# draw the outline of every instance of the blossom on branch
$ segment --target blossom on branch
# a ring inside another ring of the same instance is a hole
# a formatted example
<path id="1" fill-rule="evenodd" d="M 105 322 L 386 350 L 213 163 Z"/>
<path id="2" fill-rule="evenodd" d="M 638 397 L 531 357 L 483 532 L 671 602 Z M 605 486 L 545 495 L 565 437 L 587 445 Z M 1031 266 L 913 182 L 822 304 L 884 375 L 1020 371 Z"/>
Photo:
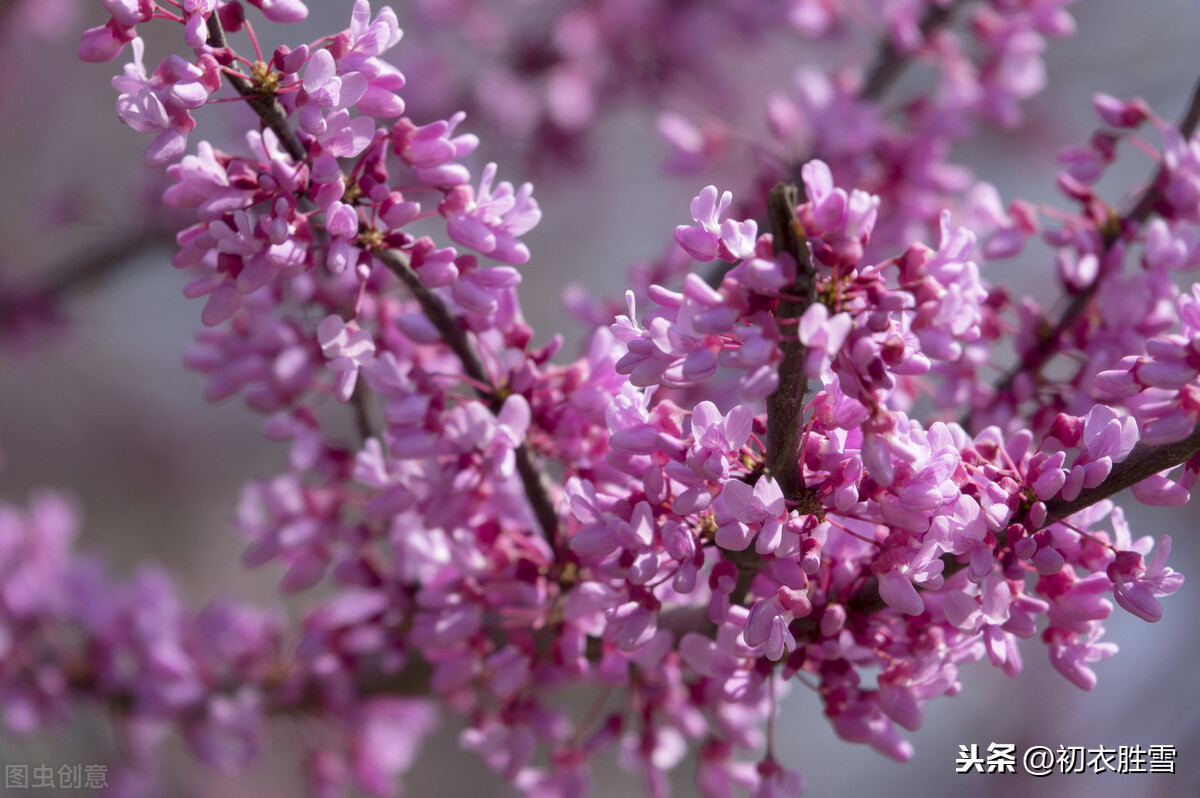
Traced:
<path id="1" fill-rule="evenodd" d="M 120 121 L 151 138 L 145 164 L 166 168 L 165 203 L 182 214 L 171 265 L 188 273 L 184 296 L 205 300 L 186 365 L 204 375 L 208 400 L 240 397 L 289 454 L 278 475 L 246 484 L 234 524 L 248 539 L 242 563 L 281 569 L 280 591 L 310 602 L 289 643 L 275 618 L 227 603 L 193 614 L 161 571 L 143 570 L 121 583 L 69 552 L 75 513 L 59 499 L 39 498 L 26 510 L 0 504 L 0 685 L 10 728 L 44 729 L 77 697 L 112 706 L 125 724 L 175 727 L 202 761 L 233 771 L 254 759 L 276 714 L 330 727 L 308 754 L 306 777 L 317 794 L 392 794 L 434 725 L 434 704 L 461 718 L 460 744 L 528 796 L 585 795 L 594 759 L 608 750 L 656 796 L 667 794 L 666 772 L 696 752 L 698 788 L 707 796 L 800 794 L 805 780 L 779 763 L 771 713 L 793 679 L 813 686 L 836 734 L 905 761 L 929 700 L 961 691 L 958 668 L 981 659 L 1016 678 L 1033 637 L 1067 681 L 1090 690 L 1117 646 L 1103 637 L 1114 607 L 1155 622 L 1184 579 L 1168 565 L 1171 537 L 1135 539 L 1110 497 L 1127 487 L 1145 504 L 1182 504 L 1200 475 L 1200 284 L 1184 294 L 1175 279 L 1200 267 L 1200 148 L 1190 113 L 1177 128 L 1140 101 L 1095 97 L 1101 129 L 1064 153 L 1055 185 L 1065 209 L 1011 201 L 952 162 L 954 147 L 978 124 L 1018 125 L 1023 101 L 1043 86 L 1046 42 L 1073 29 L 1063 3 L 838 3 L 544 4 L 544 22 L 521 33 L 524 10 L 469 3 L 417 3 L 411 15 L 434 31 L 404 39 L 396 13 L 356 0 L 346 29 L 267 53 L 239 2 L 106 0 L 109 22 L 84 33 L 79 52 L 88 60 L 112 59 L 131 43 L 132 60 L 113 82 Z M 731 191 L 704 182 L 660 258 L 633 271 L 624 304 L 576 301 L 593 328 L 577 358 L 525 320 L 520 269 L 535 256 L 525 238 L 543 218 L 531 184 L 498 181 L 499 165 L 470 159 L 515 129 L 548 158 L 584 144 L 600 111 L 639 91 L 715 118 L 669 111 L 659 119 L 682 168 L 726 167 Z M 838 34 L 846 67 L 810 64 L 768 89 L 765 135 L 751 132 L 705 63 L 730 35 L 743 42 Z M 1106 203 L 1106 173 L 1142 125 L 1162 132 L 1157 173 L 1123 206 Z M 1017 255 L 1040 229 L 1062 301 L 1012 297 L 991 261 Z M 460 28 L 486 73 L 465 94 L 431 53 L 440 15 Z M 229 140 L 189 142 L 200 108 L 247 126 Z M 148 70 L 143 34 L 177 24 L 183 50 Z M 297 22 L 309 11 L 299 0 L 250 0 L 270 22 Z M 895 79 L 916 59 L 929 66 L 924 92 Z M 384 58 L 402 42 L 412 55 L 406 76 Z M 562 696 L 591 691 L 595 701 L 580 713 Z"/>

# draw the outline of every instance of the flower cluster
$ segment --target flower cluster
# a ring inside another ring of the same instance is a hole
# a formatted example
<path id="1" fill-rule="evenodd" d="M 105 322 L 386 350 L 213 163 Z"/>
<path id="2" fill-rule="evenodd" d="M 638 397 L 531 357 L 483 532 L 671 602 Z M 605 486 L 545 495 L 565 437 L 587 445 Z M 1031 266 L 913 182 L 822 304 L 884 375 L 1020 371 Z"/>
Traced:
<path id="1" fill-rule="evenodd" d="M 789 81 L 772 82 L 772 94 L 761 112 L 770 138 L 745 135 L 747 109 L 725 114 L 721 105 L 680 96 L 662 117 L 659 128 L 673 149 L 672 166 L 688 171 L 734 162 L 756 173 L 758 186 L 784 179 L 795 180 L 803 162 L 819 153 L 840 183 L 865 189 L 881 198 L 875 255 L 906 244 L 937 225 L 942 209 L 967 197 L 977 186 L 965 168 L 950 161 L 953 147 L 982 123 L 1014 128 L 1024 120 L 1021 103 L 1044 88 L 1046 78 L 1042 55 L 1048 40 L 1072 35 L 1075 23 L 1066 8 L 1071 1 L 971 3 L 928 0 L 902 3 L 874 2 L 859 6 L 807 1 L 780 4 L 775 8 L 801 36 L 839 39 L 839 48 L 865 53 L 861 58 L 841 59 L 842 68 L 799 67 Z M 918 62 L 934 71 L 933 79 L 905 95 L 888 98 L 888 111 L 879 103 L 907 62 Z M 986 253 L 988 257 L 1010 257 L 1033 230 L 1012 224 L 1009 245 Z M 731 142 L 751 140 L 750 153 Z M 860 13 L 867 9 L 873 22 L 863 23 Z"/>
<path id="2" fill-rule="evenodd" d="M 599 483 L 573 488 L 592 498 L 586 506 L 628 506 L 644 494 L 657 521 L 665 552 L 709 550 L 709 593 L 698 592 L 683 566 L 667 565 L 675 601 L 681 591 L 705 602 L 707 618 L 718 627 L 713 642 L 694 631 L 679 644 L 686 663 L 707 676 L 724 661 L 723 678 L 735 679 L 738 660 L 750 655 L 782 663 L 783 671 L 817 674 L 836 731 L 901 759 L 911 752 L 894 727 L 917 728 L 927 700 L 957 689 L 957 665 L 984 655 L 1011 676 L 1021 671 L 1017 640 L 1035 635 L 1041 615 L 1052 661 L 1072 682 L 1089 689 L 1096 679 L 1088 664 L 1116 650 L 1101 640 L 1101 622 L 1113 609 L 1104 592 L 1144 619 L 1160 617 L 1157 597 L 1177 589 L 1183 579 L 1163 566 L 1169 537 L 1148 569 L 1142 561 L 1152 542 L 1131 543 L 1124 516 L 1108 502 L 1097 503 L 1067 520 L 1048 511 L 1103 483 L 1131 454 L 1140 437 L 1137 420 L 1098 403 L 1083 418 L 1064 414 L 1041 432 L 986 427 L 972 436 L 957 423 L 921 424 L 910 415 L 914 375 L 961 383 L 957 364 L 980 338 L 991 292 L 971 259 L 975 235 L 944 220 L 940 248 L 913 245 L 903 256 L 868 266 L 859 261 L 872 228 L 874 200 L 833 189 L 826 165 L 813 161 L 804 170 L 809 200 L 794 210 L 808 237 L 818 297 L 789 330 L 807 349 L 806 377 L 819 381 L 797 454 L 801 488 L 785 495 L 770 468 L 772 451 L 746 446 L 752 424 L 739 404 L 724 417 L 708 402 L 678 410 L 674 428 L 648 424 L 651 405 L 642 400 L 640 415 L 610 416 L 611 443 L 635 482 L 603 488 Z M 742 262 L 702 306 L 698 283 L 688 282 L 682 298 L 657 291 L 663 309 L 641 330 L 628 318 L 613 326 L 630 351 L 616 366 L 644 389 L 677 385 L 697 349 L 685 318 L 721 318 L 718 311 L 777 303 L 768 321 L 778 343 L 785 310 L 779 286 L 741 281 Z M 589 509 L 571 546 L 582 555 L 623 562 L 637 550 L 615 536 L 597 537 L 598 514 Z M 712 359 L 736 365 L 745 342 L 763 336 L 753 314 L 745 313 L 714 332 Z M 1186 500 L 1186 491 L 1160 474 L 1136 482 L 1133 495 L 1152 504 Z M 692 254 L 711 214 L 695 213 L 717 194 L 708 188 L 692 206 L 702 231 L 684 227 L 676 238 Z M 884 666 L 879 690 L 862 690 L 844 674 L 873 665 Z M 668 543 L 668 530 L 693 529 L 688 547 Z M 679 368 L 646 369 L 646 352 Z M 1126 566 L 1139 587 L 1126 591 L 1119 575 Z M 647 576 L 624 574 L 629 592 Z M 672 321 L 655 333 L 661 311 Z M 779 273 L 795 266 L 778 255 Z M 1111 532 L 1100 527 L 1111 515 Z"/>
<path id="3" fill-rule="evenodd" d="M 1200 139 L 1157 118 L 1144 102 L 1096 98 L 1106 129 L 1064 154 L 1058 185 L 1070 205 L 1043 233 L 1068 300 L 1057 318 L 989 283 L 980 262 L 1016 254 L 1042 225 L 1037 211 L 946 165 L 946 154 L 971 121 L 1018 122 L 1020 101 L 1040 87 L 1043 38 L 1070 32 L 1063 1 L 971 4 L 968 47 L 948 26 L 960 2 L 879 3 L 880 72 L 828 76 L 802 71 L 794 97 L 770 101 L 772 136 L 789 150 L 821 153 L 787 164 L 799 183 L 767 194 L 765 224 L 730 191 L 702 188 L 668 255 L 636 277 L 623 315 L 596 322 L 582 357 L 559 358 L 560 338 L 536 347 L 516 290 L 531 252 L 522 239 L 542 218 L 530 186 L 499 181 L 495 163 L 474 172 L 468 157 L 482 144 L 457 108 L 428 123 L 411 115 L 407 78 L 383 56 L 402 41 L 397 14 L 356 0 L 346 30 L 265 55 L 237 0 L 105 0 L 110 21 L 83 34 L 84 59 L 134 58 L 114 84 L 121 121 L 152 138 L 144 160 L 170 178 L 163 202 L 190 215 L 171 263 L 190 275 L 183 294 L 205 302 L 187 366 L 206 375 L 210 401 L 240 397 L 291 452 L 284 473 L 247 483 L 235 513 L 247 567 L 277 567 L 283 594 L 318 592 L 290 642 L 276 618 L 228 602 L 190 613 L 163 574 L 145 570 L 123 584 L 69 551 L 75 513 L 58 498 L 38 497 L 27 511 L 0 504 L 0 691 L 11 730 L 41 729 L 79 698 L 115 707 L 137 747 L 120 794 L 147 794 L 153 749 L 143 729 L 176 728 L 204 762 L 235 770 L 255 757 L 271 715 L 310 715 L 346 733 L 310 753 L 306 775 L 313 795 L 392 794 L 441 707 L 462 719 L 461 744 L 528 796 L 583 796 L 594 757 L 612 750 L 655 797 L 668 793 L 667 773 L 693 751 L 702 795 L 798 796 L 805 780 L 777 761 L 768 721 L 791 680 L 815 684 L 836 734 L 903 761 L 929 700 L 960 691 L 959 667 L 984 658 L 1011 677 L 1022 671 L 1022 640 L 1039 637 L 1062 676 L 1085 690 L 1097 684 L 1093 664 L 1117 651 L 1103 631 L 1114 604 L 1152 623 L 1184 579 L 1167 565 L 1172 539 L 1135 538 L 1112 495 L 1127 487 L 1145 504 L 1181 504 L 1200 471 L 1200 287 L 1181 295 L 1170 276 L 1199 266 Z M 524 63 L 552 63 L 542 87 L 498 72 L 503 102 L 546 103 L 521 119 L 581 130 L 616 81 L 690 71 L 712 28 L 735 16 L 753 37 L 782 20 L 804 36 L 828 36 L 853 22 L 838 3 L 797 0 L 754 11 L 738 1 L 706 10 L 601 2 L 561 13 Z M 1125 136 L 1147 122 L 1163 132 L 1161 168 L 1128 211 L 1109 208 L 1096 188 Z M 196 110 L 226 100 L 246 104 L 259 122 L 233 143 L 188 142 Z M 877 100 L 909 60 L 935 65 L 938 91 L 887 118 Z M 173 55 L 148 71 L 141 31 L 162 21 L 179 24 L 191 56 Z M 478 38 L 496 14 L 482 3 L 421 3 L 422 13 L 454 15 Z M 256 0 L 268 20 L 289 23 L 306 15 L 299 0 Z M 585 689 L 597 698 L 583 714 L 562 697 Z M 677 116 L 664 126 L 683 150 L 689 124 Z M 642 35 L 670 25 L 645 64 Z M 1066 354 L 1076 366 L 1042 373 L 1052 357 Z M 706 278 L 691 271 L 694 260 L 723 266 Z M 752 172 L 754 184 L 770 180 L 779 163 Z M 637 34 L 611 42 L 637 16 Z"/>
<path id="4" fill-rule="evenodd" d="M 6 728 L 29 734 L 62 719 L 81 693 L 120 709 L 125 718 L 117 728 L 128 748 L 130 760 L 107 776 L 114 795 L 145 794 L 162 739 L 161 729 L 176 727 L 199 760 L 226 771 L 236 771 L 255 759 L 267 738 L 265 718 L 271 706 L 298 706 L 325 678 L 318 670 L 287 658 L 280 617 L 229 601 L 215 601 L 198 611 L 189 611 L 166 573 L 146 567 L 124 582 L 110 577 L 99 562 L 69 552 L 79 522 L 72 504 L 52 493 L 34 496 L 27 509 L 0 503 L 0 646 L 0 693 L 4 698 Z M 346 748 L 315 751 L 313 760 L 341 764 L 340 784 L 354 783 L 383 795 L 408 761 L 397 752 L 414 748 L 432 726 L 433 710 L 424 699 L 381 696 L 343 708 L 339 720 L 355 731 L 346 739 Z"/>

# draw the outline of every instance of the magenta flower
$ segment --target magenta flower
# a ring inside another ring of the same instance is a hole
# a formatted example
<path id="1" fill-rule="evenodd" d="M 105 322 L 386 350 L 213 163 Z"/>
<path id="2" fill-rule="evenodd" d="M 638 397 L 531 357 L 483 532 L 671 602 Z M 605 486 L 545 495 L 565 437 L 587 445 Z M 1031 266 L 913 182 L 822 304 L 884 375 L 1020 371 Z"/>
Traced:
<path id="1" fill-rule="evenodd" d="M 327 127 L 324 110 L 335 111 L 354 106 L 365 93 L 368 86 L 366 78 L 355 71 L 344 75 L 338 75 L 334 57 L 328 49 L 319 49 L 310 56 L 307 63 L 302 84 L 304 92 L 299 101 L 299 120 L 303 129 L 317 136 L 325 134 Z"/>
<path id="2" fill-rule="evenodd" d="M 833 174 L 828 165 L 820 160 L 811 160 L 802 167 L 801 172 L 809 201 L 800 207 L 801 218 L 810 234 L 817 237 L 812 242 L 814 253 L 821 262 L 855 264 L 862 256 L 864 247 L 871 236 L 878 214 L 879 198 L 857 189 L 848 192 L 834 186 Z"/>
<path id="3" fill-rule="evenodd" d="M 406 118 L 399 120 L 392 131 L 394 150 L 404 161 L 415 169 L 418 177 L 422 182 L 432 186 L 447 188 L 468 183 L 470 179 L 470 172 L 466 167 L 455 162 L 465 157 L 477 148 L 480 139 L 472 134 L 454 135 L 456 127 L 466 118 L 466 113 L 459 112 L 449 118 L 418 127 Z"/>
<path id="4" fill-rule="evenodd" d="M 879 595 L 891 607 L 911 616 L 921 615 L 926 610 L 924 602 L 916 587 L 936 590 L 943 585 L 942 573 L 946 564 L 938 557 L 939 549 L 934 541 L 929 541 L 916 553 L 910 553 L 898 546 L 888 548 L 873 562 L 872 569 L 879 581 Z"/>
<path id="5" fill-rule="evenodd" d="M 787 626 L 796 618 L 809 616 L 812 606 L 805 592 L 782 587 L 772 597 L 758 601 L 751 609 L 745 623 L 744 638 L 747 645 L 756 648 L 762 647 L 763 655 L 772 661 L 778 661 L 796 648 L 796 640 Z"/>
<path id="6" fill-rule="evenodd" d="M 746 406 L 738 405 L 723 416 L 712 402 L 705 401 L 697 404 L 692 413 L 692 430 L 694 441 L 687 453 L 687 465 L 696 474 L 709 481 L 726 481 L 729 476 L 728 461 L 734 459 L 748 440 L 751 432 L 753 419 Z"/>
<path id="7" fill-rule="evenodd" d="M 121 122 L 148 136 L 147 164 L 168 166 L 164 202 L 179 216 L 172 265 L 189 273 L 184 296 L 206 299 L 186 364 L 204 375 L 206 399 L 238 398 L 262 417 L 264 437 L 287 448 L 279 475 L 245 485 L 234 525 L 248 537 L 243 564 L 279 566 L 284 595 L 322 585 L 292 642 L 273 618 L 227 602 L 191 613 L 162 573 L 146 569 L 121 584 L 68 549 L 76 519 L 63 503 L 39 499 L 25 512 L 0 503 L 0 687 L 6 723 L 22 732 L 45 726 L 79 697 L 120 710 L 134 762 L 150 762 L 160 729 L 181 731 L 196 756 L 223 769 L 245 766 L 263 743 L 267 715 L 330 731 L 314 738 L 307 771 L 314 795 L 391 794 L 433 725 L 432 702 L 459 715 L 460 743 L 528 796 L 585 796 L 596 757 L 614 756 L 658 798 L 691 748 L 705 796 L 796 796 L 804 780 L 777 762 L 770 715 L 791 678 L 809 683 L 838 735 L 904 761 L 930 699 L 959 692 L 961 666 L 985 658 L 1011 676 L 1021 669 L 1023 641 L 1038 636 L 1064 678 L 1087 690 L 1115 646 L 1102 640 L 1114 603 L 1151 622 L 1183 579 L 1166 565 L 1172 540 L 1133 539 L 1122 511 L 1096 496 L 1127 488 L 1143 503 L 1182 504 L 1200 477 L 1200 283 L 1182 292 L 1182 273 L 1200 270 L 1200 137 L 1161 120 L 1143 101 L 1093 100 L 1104 127 L 1060 155 L 1057 209 L 1001 197 L 952 160 L 981 120 L 1013 125 L 1045 78 L 1045 40 L 1071 32 L 1066 0 L 973 3 L 964 21 L 943 2 L 879 2 L 875 16 L 839 2 L 541 4 L 536 28 L 483 2 L 422 2 L 412 8 L 411 83 L 385 59 L 402 37 L 396 12 L 356 0 L 347 28 L 263 52 L 276 36 L 238 2 L 103 0 L 109 19 L 79 43 L 85 58 L 111 58 L 133 41 L 133 58 L 114 83 Z M 469 112 L 494 149 L 550 172 L 589 154 L 613 104 L 647 96 L 664 108 L 705 109 L 694 124 L 671 111 L 657 117 L 675 168 L 709 166 L 742 182 L 727 192 L 704 186 L 662 253 L 630 269 L 624 304 L 575 292 L 568 305 L 589 329 L 581 353 L 530 325 L 520 300 L 526 235 L 542 218 L 530 186 L 498 181 L 495 163 L 473 176 L 465 161 L 481 140 L 460 130 Z M 837 33 L 839 59 L 802 64 L 780 93 L 780 72 L 762 69 L 763 91 L 741 97 L 716 64 L 769 39 Z M 1063 296 L 1022 297 L 989 282 L 977 262 L 1015 255 L 1039 229 Z M 1154 150 L 1134 129 L 1145 121 L 1162 132 L 1160 167 L 1131 193 L 1113 182 L 1126 149 Z M 0 284 L 0 334 L 51 302 Z M 144 64 L 146 26 L 175 28 L 184 49 L 155 66 Z M 795 213 L 802 251 L 787 251 L 757 226 Z M 767 139 L 730 114 L 766 92 Z M 252 0 L 270 22 L 306 17 L 299 0 Z M 789 209 L 762 189 L 781 180 L 804 183 L 804 201 Z M 215 138 L 186 151 L 198 108 L 231 121 L 206 126 Z M 114 789 L 154 793 L 146 773 L 130 771 Z M 578 708 L 563 698 L 583 689 L 601 691 Z M 439 52 L 453 36 L 469 58 Z"/>
<path id="8" fill-rule="evenodd" d="M 371 795 L 386 796 L 394 794 L 396 777 L 409 769 L 417 757 L 422 743 L 437 724 L 436 710 L 430 701 L 419 699 L 380 697 L 364 703 L 356 714 L 350 754 L 351 771 L 357 784 Z"/>
<path id="9" fill-rule="evenodd" d="M 801 773 L 784 768 L 776 763 L 774 759 L 768 758 L 759 763 L 757 770 L 761 780 L 751 794 L 751 798 L 795 798 L 803 794 L 806 788 L 806 781 Z"/>
<path id="10" fill-rule="evenodd" d="M 1047 630 L 1046 638 L 1049 645 L 1051 662 L 1060 673 L 1082 690 L 1092 690 L 1098 682 L 1097 677 L 1090 664 L 1113 656 L 1117 651 L 1116 644 L 1099 642 L 1104 630 L 1102 626 L 1095 624 L 1084 634 L 1069 634 L 1053 627 Z"/>
<path id="11" fill-rule="evenodd" d="M 806 372 L 809 378 L 817 379 L 831 358 L 836 357 L 845 343 L 853 322 L 849 313 L 836 313 L 831 319 L 827 306 L 819 302 L 811 305 L 800 319 L 799 328 L 799 339 L 808 349 L 808 357 L 806 363 Z"/>
<path id="12" fill-rule="evenodd" d="M 217 0 L 183 0 L 181 6 L 183 13 L 185 35 L 184 38 L 189 47 L 197 49 L 203 46 L 207 39 L 207 20 L 216 9 Z M 129 0 L 117 0 L 123 5 L 129 6 Z"/>

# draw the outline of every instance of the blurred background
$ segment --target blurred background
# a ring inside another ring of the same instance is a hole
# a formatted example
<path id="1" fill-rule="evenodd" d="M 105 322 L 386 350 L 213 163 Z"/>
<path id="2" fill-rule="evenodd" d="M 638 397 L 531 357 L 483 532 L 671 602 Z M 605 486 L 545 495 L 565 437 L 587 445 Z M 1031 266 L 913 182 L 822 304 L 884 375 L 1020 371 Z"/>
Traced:
<path id="1" fill-rule="evenodd" d="M 30 492 L 49 487 L 75 497 L 85 518 L 80 548 L 103 553 L 118 574 L 150 559 L 171 569 L 196 604 L 218 594 L 266 604 L 276 601 L 276 572 L 246 572 L 237 563 L 243 544 L 229 524 L 242 481 L 283 470 L 286 451 L 260 438 L 260 418 L 234 402 L 210 406 L 202 400 L 203 378 L 182 368 L 182 355 L 199 325 L 199 304 L 185 300 L 166 245 L 142 247 L 123 266 L 66 297 L 58 324 L 32 327 L 0 344 L 0 499 L 23 505 Z M 834 737 L 812 692 L 795 684 L 777 725 L 777 756 L 806 775 L 811 796 L 866 795 L 883 787 L 892 798 L 934 794 L 1176 797 L 1200 795 L 1200 634 L 1200 533 L 1197 508 L 1145 508 L 1124 497 L 1135 535 L 1174 535 L 1171 565 L 1192 581 L 1165 602 L 1164 619 L 1151 626 L 1117 609 L 1106 638 L 1120 644 L 1121 654 L 1096 666 L 1100 685 L 1086 695 L 1056 674 L 1037 640 L 1024 645 L 1025 670 L 1014 682 L 984 662 L 964 669 L 962 694 L 930 703 L 912 761 L 901 765 Z M 98 3 L 44 2 L 44 18 L 3 22 L 0 56 L 0 286 L 36 285 L 141 231 L 157 205 L 158 178 L 140 167 L 144 138 L 117 122 L 109 79 L 128 56 L 105 66 L 76 60 L 77 32 L 106 19 Z M 663 177 L 665 148 L 655 131 L 657 108 L 627 103 L 599 118 L 576 167 L 562 170 L 501 160 L 501 179 L 534 179 L 544 221 L 526 239 L 534 258 L 523 270 L 523 306 L 541 341 L 560 330 L 576 343 L 580 333 L 559 299 L 569 283 L 609 298 L 622 295 L 625 265 L 660 254 L 699 188 L 721 176 Z M 1046 51 L 1049 87 L 1026 106 L 1027 124 L 1021 131 L 983 131 L 955 158 L 998 187 L 1003 197 L 1054 203 L 1054 153 L 1089 136 L 1095 125 L 1089 100 L 1093 92 L 1142 96 L 1165 118 L 1176 119 L 1200 70 L 1200 5 L 1190 0 L 1086 0 L 1071 6 L 1079 32 Z M 1174 745 L 1179 753 L 1174 775 L 1048 776 L 954 774 L 960 744 L 1046 746 Z M 262 763 L 238 778 L 216 775 L 180 755 L 171 761 L 170 796 L 297 795 L 296 752 L 301 733 L 281 724 Z M 409 796 L 503 796 L 515 794 L 456 746 L 456 727 L 446 721 L 406 780 Z M 85 716 L 66 735 L 22 741 L 0 736 L 0 763 L 100 762 L 120 754 L 102 717 Z M 734 62 L 751 107 L 771 90 L 788 87 L 795 53 L 782 51 L 782 40 Z M 1034 248 L 1018 261 L 987 268 L 985 278 L 1043 298 L 1054 283 L 1052 265 Z M 271 28 L 270 35 L 298 43 L 346 25 L 352 0 L 314 0 L 310 20 L 292 29 Z M 596 769 L 595 796 L 637 794 L 637 783 L 609 767 Z M 1134 186 L 1153 166 L 1135 155 L 1119 162 L 1114 185 Z M 690 795 L 690 767 L 678 769 L 678 794 Z M 475 166 L 488 160 L 488 132 L 465 125 L 485 141 Z M 407 39 L 391 54 L 404 71 Z M 147 64 L 158 59 L 162 41 L 150 43 Z M 210 113 L 192 140 L 219 121 Z"/>

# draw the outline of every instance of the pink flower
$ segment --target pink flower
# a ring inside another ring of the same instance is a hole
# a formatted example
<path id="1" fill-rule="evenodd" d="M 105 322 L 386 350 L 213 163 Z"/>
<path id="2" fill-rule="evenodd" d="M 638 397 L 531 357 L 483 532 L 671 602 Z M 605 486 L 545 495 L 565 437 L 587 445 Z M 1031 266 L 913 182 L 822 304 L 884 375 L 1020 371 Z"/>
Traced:
<path id="1" fill-rule="evenodd" d="M 717 515 L 728 519 L 717 530 L 715 540 L 720 547 L 733 551 L 744 550 L 757 535 L 756 550 L 761 554 L 767 554 L 778 548 L 781 542 L 783 527 L 788 515 L 784 496 L 778 484 L 772 477 L 764 475 L 758 478 L 753 487 L 735 478 L 727 482 L 721 494 L 726 513 Z"/>
<path id="2" fill-rule="evenodd" d="M 729 262 L 753 256 L 757 235 L 757 224 L 754 220 L 740 221 L 729 219 L 721 219 L 732 203 L 732 194 L 726 190 L 717 200 L 717 189 L 711 185 L 705 187 L 691 202 L 692 217 L 699 227 L 683 225 L 676 228 L 675 241 L 696 260 L 707 262 L 719 257 Z"/>
<path id="3" fill-rule="evenodd" d="M 1095 110 L 1107 124 L 1120 128 L 1134 128 L 1138 126 L 1149 117 L 1151 113 L 1145 102 L 1138 98 L 1127 101 L 1122 101 L 1112 95 L 1098 93 L 1092 96 L 1092 103 Z"/>
<path id="4" fill-rule="evenodd" d="M 1156 622 L 1162 617 L 1162 608 L 1156 597 L 1174 594 L 1183 586 L 1184 577 L 1165 565 L 1170 552 L 1172 543 L 1170 535 L 1164 535 L 1159 538 L 1157 551 L 1148 566 L 1143 564 L 1142 554 L 1135 551 L 1120 551 L 1107 569 L 1107 573 L 1113 584 L 1114 597 L 1120 606 L 1146 621 Z"/>
<path id="5" fill-rule="evenodd" d="M 803 794 L 807 786 L 803 775 L 796 771 L 783 768 L 772 759 L 768 758 L 759 763 L 757 768 L 761 781 L 751 794 L 751 798 L 797 798 Z"/>
<path id="6" fill-rule="evenodd" d="M 541 211 L 532 196 L 532 185 L 525 182 L 517 192 L 507 180 L 500 182 L 493 194 L 492 185 L 497 171 L 495 163 L 489 163 L 483 171 L 477 193 L 469 187 L 461 186 L 453 189 L 439 206 L 439 211 L 447 219 L 447 232 L 456 242 L 505 263 L 520 264 L 527 262 L 530 256 L 528 248 L 516 239 L 537 225 L 541 217 Z"/>
<path id="7" fill-rule="evenodd" d="M 325 134 L 328 129 L 322 109 L 339 110 L 355 105 L 367 90 L 367 78 L 356 72 L 338 76 L 334 57 L 328 49 L 319 49 L 311 55 L 307 63 L 302 84 L 304 92 L 298 104 L 300 109 L 299 120 L 302 128 L 308 132 L 318 136 Z"/>
<path id="8" fill-rule="evenodd" d="M 925 612 L 924 601 L 915 586 L 936 590 L 942 586 L 944 564 L 937 556 L 938 548 L 931 541 L 915 554 L 911 556 L 899 547 L 887 548 L 871 566 L 878 579 L 880 597 L 891 607 L 908 615 L 917 616 Z"/>
<path id="9" fill-rule="evenodd" d="M 437 725 L 437 714 L 431 702 L 424 699 L 377 697 L 364 702 L 356 714 L 350 755 L 351 769 L 357 784 L 371 795 L 388 796 L 395 794 L 396 778 L 408 770 L 416 760 L 422 743 Z"/>
<path id="10" fill-rule="evenodd" d="M 1103 627 L 1099 624 L 1093 624 L 1085 634 L 1065 633 L 1053 627 L 1046 630 L 1046 639 L 1050 647 L 1051 662 L 1058 671 L 1074 684 L 1084 690 L 1092 690 L 1097 682 L 1096 674 L 1088 665 L 1113 656 L 1117 651 L 1116 644 L 1098 642 L 1103 633 Z"/>
<path id="11" fill-rule="evenodd" d="M 466 118 L 466 113 L 458 112 L 446 120 L 440 120 L 418 127 L 406 118 L 399 120 L 392 131 L 394 150 L 402 159 L 416 170 L 418 178 L 424 183 L 435 187 L 446 188 L 467 183 L 470 179 L 470 171 L 464 166 L 456 162 L 475 150 L 479 143 L 478 137 L 472 134 L 454 135 L 455 128 Z"/>
<path id="12" fill-rule="evenodd" d="M 238 772 L 256 758 L 266 733 L 265 714 L 261 696 L 256 690 L 244 685 L 234 696 L 215 695 L 208 700 L 202 716 L 189 723 L 185 733 L 192 750 L 199 759 L 226 772 Z"/>
<path id="13" fill-rule="evenodd" d="M 858 262 L 875 226 L 880 198 L 854 188 L 848 195 L 845 190 L 834 187 L 833 175 L 828 165 L 822 160 L 811 160 L 802 167 L 801 172 L 809 200 L 797 210 L 810 235 L 817 237 L 812 243 L 815 256 L 823 262 L 853 264 Z"/>
<path id="14" fill-rule="evenodd" d="M 148 76 L 143 62 L 144 42 L 135 36 L 132 40 L 134 60 L 125 66 L 124 75 L 112 79 L 112 86 L 120 92 L 117 102 L 118 115 L 124 123 L 140 132 L 157 134 L 145 151 L 146 166 L 157 167 L 173 162 L 184 154 L 188 134 L 195 124 L 188 110 L 204 104 L 213 88 L 203 69 L 174 56 L 162 63 L 152 77 Z"/>
<path id="15" fill-rule="evenodd" d="M 322 320 L 318 327 L 317 335 L 322 351 L 329 360 L 328 368 L 338 374 L 336 392 L 338 399 L 343 402 L 349 401 L 355 387 L 359 370 L 373 360 L 376 349 L 375 344 L 369 332 L 346 324 L 339 315 L 333 314 Z"/>
<path id="16" fill-rule="evenodd" d="M 817 379 L 828 359 L 836 357 L 846 340 L 853 322 L 850 314 L 844 312 L 835 314 L 831 318 L 828 309 L 823 303 L 818 302 L 811 305 L 800 319 L 799 330 L 800 341 L 808 348 L 808 357 L 806 363 L 806 371 L 809 379 Z"/>
<path id="17" fill-rule="evenodd" d="M 300 0 L 248 0 L 250 4 L 258 7 L 269 20 L 280 23 L 289 23 L 301 21 L 307 17 L 308 11 L 305 3 Z"/>
<path id="18" fill-rule="evenodd" d="M 796 649 L 796 640 L 787 626 L 797 617 L 805 617 L 811 613 L 812 606 L 804 592 L 782 587 L 772 597 L 755 602 L 746 619 L 744 638 L 747 645 L 756 648 L 762 647 L 763 655 L 772 661 L 778 661 Z"/>

